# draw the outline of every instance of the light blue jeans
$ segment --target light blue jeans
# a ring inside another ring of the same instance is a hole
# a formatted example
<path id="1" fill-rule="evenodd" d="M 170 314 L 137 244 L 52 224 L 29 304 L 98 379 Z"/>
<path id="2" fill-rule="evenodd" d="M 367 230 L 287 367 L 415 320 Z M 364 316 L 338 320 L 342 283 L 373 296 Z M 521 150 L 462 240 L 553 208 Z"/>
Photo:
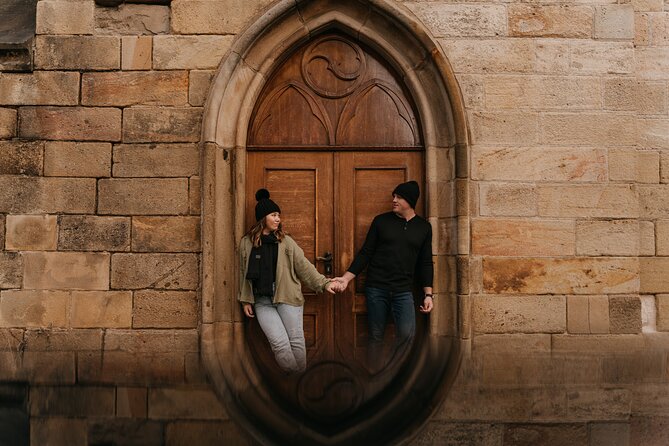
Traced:
<path id="1" fill-rule="evenodd" d="M 265 296 L 256 297 L 254 307 L 259 323 L 270 344 L 276 360 L 281 369 L 290 372 L 303 372 L 306 368 L 306 351 L 303 327 L 303 306 L 294 306 L 282 303 L 274 304 L 271 297 Z"/>

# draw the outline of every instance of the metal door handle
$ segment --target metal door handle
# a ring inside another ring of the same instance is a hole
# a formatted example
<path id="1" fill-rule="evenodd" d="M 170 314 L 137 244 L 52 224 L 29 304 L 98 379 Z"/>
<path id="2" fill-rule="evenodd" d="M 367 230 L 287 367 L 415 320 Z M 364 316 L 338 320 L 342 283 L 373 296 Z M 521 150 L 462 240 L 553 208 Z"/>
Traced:
<path id="1" fill-rule="evenodd" d="M 326 252 L 322 257 L 318 256 L 315 258 L 319 261 L 323 261 L 324 263 L 324 271 L 325 275 L 333 274 L 332 273 L 333 270 L 332 265 L 333 257 L 332 253 L 328 252 Z"/>

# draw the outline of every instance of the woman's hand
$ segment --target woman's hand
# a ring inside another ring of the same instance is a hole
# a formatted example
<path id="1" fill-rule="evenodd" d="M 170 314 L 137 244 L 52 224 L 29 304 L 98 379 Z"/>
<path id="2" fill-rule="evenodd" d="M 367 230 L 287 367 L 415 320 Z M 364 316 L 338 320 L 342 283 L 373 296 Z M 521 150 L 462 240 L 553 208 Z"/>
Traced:
<path id="1" fill-rule="evenodd" d="M 341 287 L 341 283 L 335 280 L 331 280 L 325 287 L 325 290 L 330 293 L 333 294 L 343 291 Z"/>
<path id="2" fill-rule="evenodd" d="M 243 311 L 246 317 L 253 318 L 255 317 L 254 314 L 253 305 L 249 303 L 244 303 L 243 306 Z"/>

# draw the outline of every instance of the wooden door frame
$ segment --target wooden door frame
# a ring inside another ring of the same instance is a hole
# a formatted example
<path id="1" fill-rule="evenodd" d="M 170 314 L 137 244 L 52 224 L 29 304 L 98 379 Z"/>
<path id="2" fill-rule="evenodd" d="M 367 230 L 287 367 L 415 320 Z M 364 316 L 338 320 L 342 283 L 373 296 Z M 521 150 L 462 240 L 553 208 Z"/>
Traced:
<path id="1" fill-rule="evenodd" d="M 388 0 L 376 0 L 365 3 L 354 0 L 280 0 L 240 34 L 224 59 L 212 83 L 204 113 L 201 162 L 202 224 L 201 354 L 204 365 L 219 395 L 236 421 L 261 442 L 268 444 L 288 439 L 297 444 L 351 444 L 375 431 L 380 444 L 398 444 L 408 441 L 436 410 L 454 381 L 469 334 L 469 287 L 467 281 L 469 263 L 468 135 L 465 111 L 458 84 L 448 61 L 423 24 L 404 8 Z M 430 318 L 429 336 L 423 340 L 410 372 L 404 378 L 407 386 L 434 396 L 416 408 L 407 401 L 408 391 L 388 396 L 382 407 L 355 420 L 349 426 L 327 431 L 306 426 L 272 401 L 246 344 L 241 311 L 236 299 L 238 287 L 237 244 L 244 232 L 246 151 L 247 130 L 252 111 L 266 80 L 291 50 L 324 32 L 336 30 L 359 39 L 383 56 L 402 77 L 417 107 L 426 151 L 426 214 L 435 229 L 434 241 L 437 305 Z M 254 414 L 253 421 L 246 416 L 250 412 Z"/>

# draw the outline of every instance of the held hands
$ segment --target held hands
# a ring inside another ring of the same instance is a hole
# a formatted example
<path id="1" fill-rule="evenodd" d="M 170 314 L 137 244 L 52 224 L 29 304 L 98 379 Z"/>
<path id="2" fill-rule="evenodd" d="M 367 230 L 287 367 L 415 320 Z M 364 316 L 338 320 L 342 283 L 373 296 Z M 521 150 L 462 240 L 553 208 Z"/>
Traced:
<path id="1" fill-rule="evenodd" d="M 328 292 L 332 294 L 339 293 L 344 291 L 346 287 L 344 286 L 343 285 L 341 281 L 337 280 L 339 278 L 335 278 L 327 284 L 325 288 Z"/>

